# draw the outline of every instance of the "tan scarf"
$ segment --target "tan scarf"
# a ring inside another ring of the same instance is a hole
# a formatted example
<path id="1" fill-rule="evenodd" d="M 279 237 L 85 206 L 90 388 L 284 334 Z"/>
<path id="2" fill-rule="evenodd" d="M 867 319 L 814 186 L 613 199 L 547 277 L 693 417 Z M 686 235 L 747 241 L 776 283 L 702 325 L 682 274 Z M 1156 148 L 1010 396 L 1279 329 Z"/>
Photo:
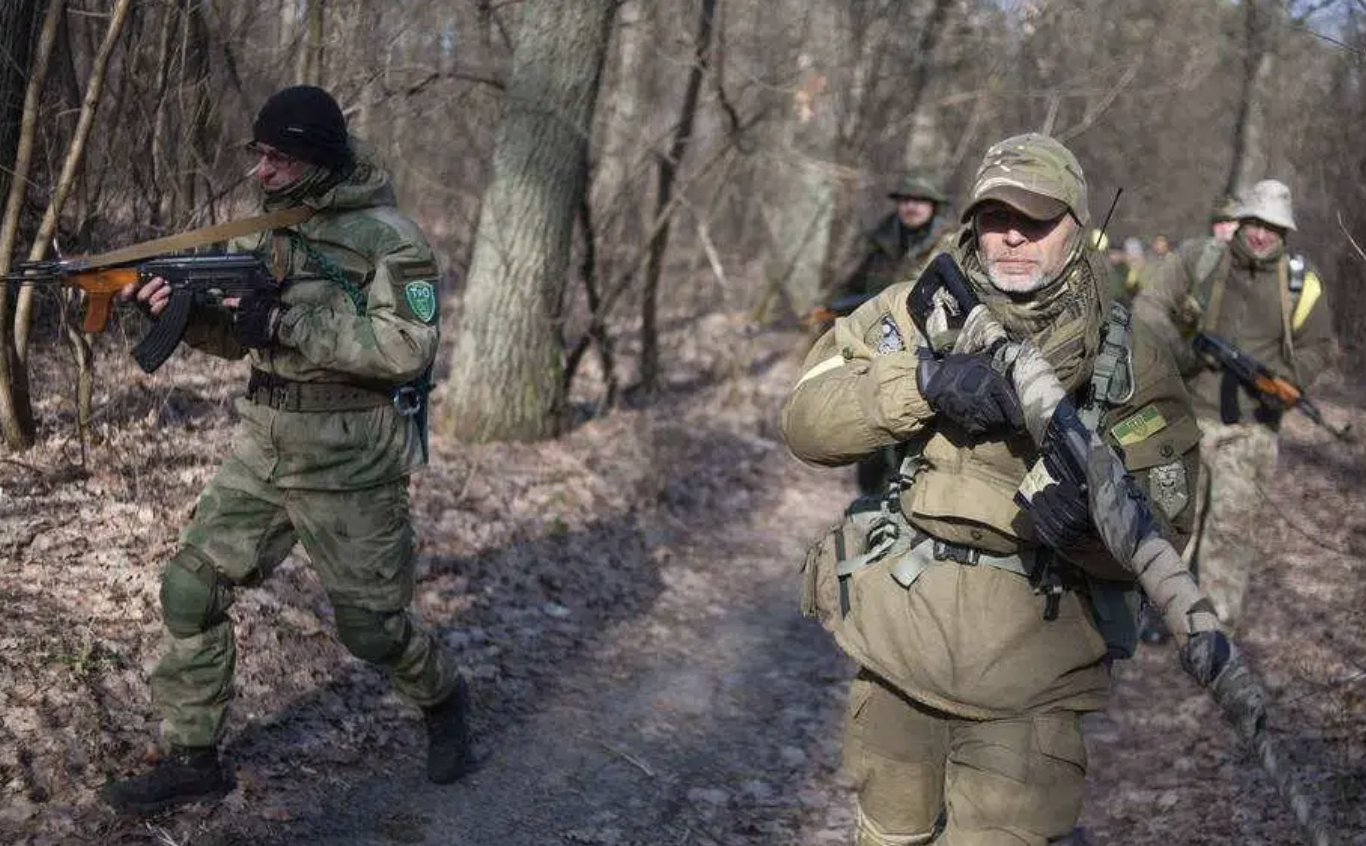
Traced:
<path id="1" fill-rule="evenodd" d="M 1041 350 L 1065 388 L 1071 392 L 1083 387 L 1091 376 L 1094 360 L 1099 349 L 1108 302 L 1108 289 L 1099 282 L 1104 276 L 1103 258 L 1098 251 L 1085 247 L 1064 269 L 1060 278 L 1036 291 L 1021 295 L 1005 293 L 992 285 L 982 264 L 974 238 L 969 230 L 957 242 L 955 256 L 980 299 L 1015 340 L 1029 339 Z"/>

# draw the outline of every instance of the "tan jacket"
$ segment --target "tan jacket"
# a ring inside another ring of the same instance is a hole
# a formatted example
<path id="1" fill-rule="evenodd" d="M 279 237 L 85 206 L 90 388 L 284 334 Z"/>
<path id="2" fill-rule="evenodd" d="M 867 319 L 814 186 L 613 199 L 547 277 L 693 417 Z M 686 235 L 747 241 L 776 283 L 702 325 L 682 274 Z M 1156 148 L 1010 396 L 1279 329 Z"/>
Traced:
<path id="1" fill-rule="evenodd" d="M 917 347 L 923 345 L 905 306 L 911 283 L 899 283 L 836 324 L 809 352 L 803 377 L 782 409 L 782 426 L 790 450 L 802 461 L 825 466 L 848 464 L 882 447 L 908 443 L 928 464 L 901 499 L 902 510 L 913 525 L 935 537 L 1001 554 L 1038 546 L 1031 520 L 1012 498 L 1038 454 L 1027 434 L 972 439 L 953 427 L 941 427 L 916 385 Z M 913 697 L 942 710 L 976 719 L 1058 707 L 1082 710 L 1104 707 L 1109 687 L 1108 672 L 1100 662 L 1106 650 L 1083 596 L 1069 590 L 1056 621 L 1042 619 L 1043 600 L 1023 576 L 990 567 L 938 562 L 912 585 L 910 630 L 901 632 Z M 1137 323 L 1131 341 L 1135 392 L 1128 402 L 1105 413 L 1101 424 L 1143 485 L 1155 467 L 1188 479 L 1182 498 L 1166 497 L 1177 532 L 1190 532 L 1199 434 L 1180 377 L 1165 350 Z M 1127 574 L 1095 540 L 1068 554 L 1094 575 L 1122 577 Z M 1128 435 L 1118 444 L 1113 430 L 1122 423 Z M 906 590 L 891 580 L 873 589 Z"/>

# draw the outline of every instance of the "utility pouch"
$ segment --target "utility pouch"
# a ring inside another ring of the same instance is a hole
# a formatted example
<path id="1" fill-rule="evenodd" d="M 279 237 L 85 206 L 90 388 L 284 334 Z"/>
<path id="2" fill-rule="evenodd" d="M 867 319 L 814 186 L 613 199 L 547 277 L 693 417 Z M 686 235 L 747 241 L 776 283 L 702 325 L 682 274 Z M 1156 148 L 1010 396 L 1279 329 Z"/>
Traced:
<path id="1" fill-rule="evenodd" d="M 845 563 L 866 555 L 869 549 L 869 537 L 874 525 L 883 514 L 881 497 L 865 496 L 857 499 L 847 508 L 844 517 L 832 526 L 809 548 L 802 566 L 801 610 L 805 616 L 817 618 L 827 630 L 833 631 L 849 611 L 847 589 L 840 572 Z"/>

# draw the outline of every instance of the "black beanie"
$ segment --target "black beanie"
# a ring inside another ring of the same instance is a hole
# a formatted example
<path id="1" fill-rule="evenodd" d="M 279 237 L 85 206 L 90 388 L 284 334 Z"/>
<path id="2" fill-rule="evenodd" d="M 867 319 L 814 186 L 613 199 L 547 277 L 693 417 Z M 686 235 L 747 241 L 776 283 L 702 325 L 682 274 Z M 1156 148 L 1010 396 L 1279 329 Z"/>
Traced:
<path id="1" fill-rule="evenodd" d="M 337 103 L 326 91 L 318 87 L 301 85 L 284 89 L 270 97 L 258 113 L 253 126 L 253 137 L 256 142 L 267 144 L 284 153 L 331 170 L 342 170 L 352 163 L 345 117 Z"/>

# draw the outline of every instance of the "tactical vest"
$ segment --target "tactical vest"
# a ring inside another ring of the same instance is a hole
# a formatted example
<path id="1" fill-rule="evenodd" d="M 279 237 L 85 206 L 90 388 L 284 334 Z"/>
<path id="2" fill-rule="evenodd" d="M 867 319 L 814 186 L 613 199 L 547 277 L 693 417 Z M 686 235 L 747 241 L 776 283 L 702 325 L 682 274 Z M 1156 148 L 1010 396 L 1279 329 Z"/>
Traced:
<path id="1" fill-rule="evenodd" d="M 840 615 L 849 613 L 848 579 L 861 568 L 889 559 L 892 578 L 907 590 L 935 562 L 954 561 L 966 566 L 991 566 L 1024 576 L 1046 598 L 1044 616 L 1050 620 L 1065 589 L 1083 588 L 1089 598 L 1094 623 L 1105 641 L 1109 659 L 1131 658 L 1137 645 L 1141 596 L 1136 581 L 1101 577 L 1088 571 L 1083 565 L 1062 561 L 1049 549 L 1038 547 L 1001 555 L 965 544 L 941 540 L 912 525 L 902 509 L 902 494 L 913 489 L 927 462 L 919 450 L 925 443 L 914 441 L 904 446 L 900 470 L 883 496 L 859 498 L 848 508 L 843 526 L 832 535 L 838 582 L 838 606 Z M 1128 402 L 1135 392 L 1129 312 L 1125 305 L 1112 302 L 1084 402 L 1078 414 L 1089 429 L 1100 429 L 1104 412 Z"/>

